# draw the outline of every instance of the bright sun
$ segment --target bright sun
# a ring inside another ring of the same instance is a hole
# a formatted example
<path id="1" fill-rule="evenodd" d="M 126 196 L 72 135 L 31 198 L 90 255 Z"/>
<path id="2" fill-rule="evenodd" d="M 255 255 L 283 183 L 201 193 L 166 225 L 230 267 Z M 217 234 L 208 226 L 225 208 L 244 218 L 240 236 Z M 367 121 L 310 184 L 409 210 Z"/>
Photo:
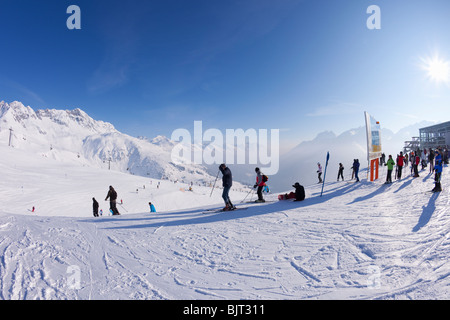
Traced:
<path id="1" fill-rule="evenodd" d="M 450 62 L 443 59 L 437 56 L 432 58 L 422 59 L 423 64 L 422 67 L 427 73 L 427 77 L 431 80 L 437 83 L 450 83 Z"/>

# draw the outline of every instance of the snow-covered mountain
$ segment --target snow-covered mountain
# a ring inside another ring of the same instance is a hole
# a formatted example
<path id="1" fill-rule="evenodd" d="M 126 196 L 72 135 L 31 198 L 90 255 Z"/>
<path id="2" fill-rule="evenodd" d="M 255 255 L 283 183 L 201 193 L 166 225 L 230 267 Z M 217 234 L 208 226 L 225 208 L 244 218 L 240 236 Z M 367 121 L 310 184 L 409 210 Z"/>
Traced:
<path id="1" fill-rule="evenodd" d="M 135 138 L 120 132 L 110 123 L 92 119 L 89 115 L 80 109 L 70 110 L 35 110 L 16 101 L 9 104 L 3 101 L 0 104 L 0 140 L 11 145 L 15 148 L 32 151 L 46 157 L 66 162 L 73 162 L 100 168 L 110 168 L 114 170 L 159 179 L 166 179 L 189 182 L 209 183 L 215 178 L 208 174 L 205 168 L 199 165 L 180 166 L 171 162 L 171 151 L 174 144 L 167 137 L 159 136 L 151 140 L 144 138 Z"/>

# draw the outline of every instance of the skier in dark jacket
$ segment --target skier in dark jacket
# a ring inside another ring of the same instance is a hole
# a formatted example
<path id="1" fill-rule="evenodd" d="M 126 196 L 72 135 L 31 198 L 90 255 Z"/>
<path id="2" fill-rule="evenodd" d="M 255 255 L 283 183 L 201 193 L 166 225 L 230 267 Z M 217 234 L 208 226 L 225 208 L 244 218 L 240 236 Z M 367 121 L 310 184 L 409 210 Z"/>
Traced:
<path id="1" fill-rule="evenodd" d="M 105 197 L 105 201 L 107 201 L 109 197 L 110 203 L 110 210 L 111 210 L 113 215 L 120 215 L 120 214 L 116 206 L 117 194 L 117 193 L 112 186 L 109 187 L 109 191 L 106 198 Z"/>
<path id="2" fill-rule="evenodd" d="M 339 163 L 339 167 L 337 180 L 338 182 L 341 177 L 342 179 L 343 182 L 344 180 L 344 175 L 343 177 L 344 167 L 342 163 Z"/>
<path id="3" fill-rule="evenodd" d="M 303 201 L 305 198 L 305 191 L 303 186 L 301 186 L 297 181 L 293 186 L 295 189 L 295 200 L 293 201 Z"/>
<path id="4" fill-rule="evenodd" d="M 232 175 L 231 171 L 225 164 L 221 164 L 218 169 L 222 172 L 223 176 L 222 178 L 223 186 L 223 190 L 222 197 L 225 203 L 224 211 L 228 211 L 233 210 L 235 209 L 234 205 L 231 202 L 229 196 L 229 192 L 231 188 L 232 184 Z"/>
<path id="5" fill-rule="evenodd" d="M 430 147 L 429 151 L 428 160 L 430 164 L 430 174 L 434 172 L 434 162 L 435 154 L 434 152 Z"/>
<path id="6" fill-rule="evenodd" d="M 354 172 L 356 178 L 356 182 L 357 182 L 361 181 L 359 179 L 359 170 L 360 166 L 359 159 L 354 159 L 354 162 L 352 168 Z"/>
<path id="7" fill-rule="evenodd" d="M 95 198 L 92 198 L 93 202 L 93 213 L 94 217 L 98 217 L 99 216 L 98 212 L 99 206 L 99 204 Z"/>

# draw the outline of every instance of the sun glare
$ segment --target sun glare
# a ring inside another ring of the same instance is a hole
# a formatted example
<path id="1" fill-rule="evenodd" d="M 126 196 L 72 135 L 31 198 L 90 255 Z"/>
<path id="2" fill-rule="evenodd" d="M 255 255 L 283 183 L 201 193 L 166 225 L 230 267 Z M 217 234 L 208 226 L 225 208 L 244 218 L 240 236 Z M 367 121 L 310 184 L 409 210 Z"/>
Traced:
<path id="1" fill-rule="evenodd" d="M 437 83 L 450 83 L 450 62 L 443 59 L 437 56 L 432 58 L 422 59 L 423 63 L 422 67 L 427 73 L 427 78 Z"/>

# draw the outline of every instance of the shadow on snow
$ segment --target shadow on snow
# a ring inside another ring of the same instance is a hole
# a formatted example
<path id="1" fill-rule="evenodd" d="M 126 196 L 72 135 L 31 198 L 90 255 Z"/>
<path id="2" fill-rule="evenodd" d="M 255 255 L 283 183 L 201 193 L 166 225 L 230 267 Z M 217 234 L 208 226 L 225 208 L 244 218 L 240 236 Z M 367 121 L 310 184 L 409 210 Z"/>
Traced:
<path id="1" fill-rule="evenodd" d="M 112 218 L 94 220 L 95 223 L 116 222 L 134 222 L 133 224 L 127 225 L 107 227 L 104 229 L 135 229 L 150 228 L 169 227 L 211 223 L 230 220 L 248 218 L 254 216 L 264 215 L 293 209 L 304 208 L 328 201 L 329 200 L 352 191 L 360 187 L 359 183 L 353 183 L 342 186 L 342 184 L 336 186 L 329 184 L 332 188 L 328 190 L 324 190 L 324 194 L 320 198 L 320 192 L 312 193 L 312 197 L 308 198 L 300 202 L 295 202 L 291 200 L 287 200 L 261 204 L 246 203 L 237 207 L 247 207 L 247 210 L 239 210 L 228 212 L 219 212 L 205 213 L 206 210 L 211 209 L 211 207 L 205 208 L 197 208 L 179 211 L 153 214 L 145 217 L 129 217 L 123 216 Z M 162 222 L 161 219 L 167 219 Z M 183 217 L 188 216 L 188 218 Z"/>

